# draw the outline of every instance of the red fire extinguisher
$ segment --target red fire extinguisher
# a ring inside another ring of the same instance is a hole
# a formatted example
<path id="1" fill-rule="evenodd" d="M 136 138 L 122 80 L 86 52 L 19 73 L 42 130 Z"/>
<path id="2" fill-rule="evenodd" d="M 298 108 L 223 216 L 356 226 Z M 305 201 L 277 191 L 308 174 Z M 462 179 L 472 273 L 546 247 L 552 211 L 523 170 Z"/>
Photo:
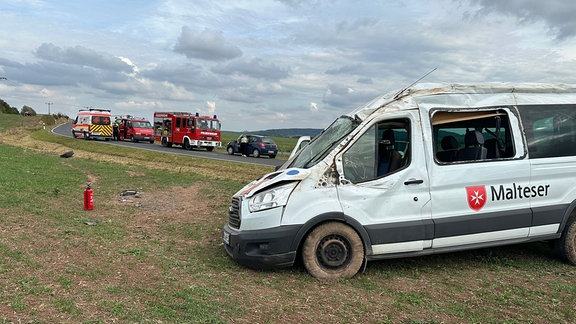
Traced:
<path id="1" fill-rule="evenodd" d="M 84 191 L 84 210 L 93 210 L 94 206 L 93 195 L 93 191 L 90 186 L 90 183 L 88 183 L 85 190 Z"/>

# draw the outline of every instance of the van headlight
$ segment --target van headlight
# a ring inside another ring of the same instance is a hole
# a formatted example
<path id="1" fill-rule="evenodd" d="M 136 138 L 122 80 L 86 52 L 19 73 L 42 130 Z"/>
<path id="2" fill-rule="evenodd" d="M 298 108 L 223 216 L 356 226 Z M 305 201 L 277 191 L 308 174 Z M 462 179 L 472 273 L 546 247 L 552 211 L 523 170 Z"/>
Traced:
<path id="1" fill-rule="evenodd" d="M 293 182 L 286 184 L 263 191 L 257 194 L 250 198 L 249 203 L 249 208 L 250 212 L 254 212 L 261 211 L 277 207 L 284 206 L 288 199 L 290 194 L 297 184 L 297 182 Z"/>

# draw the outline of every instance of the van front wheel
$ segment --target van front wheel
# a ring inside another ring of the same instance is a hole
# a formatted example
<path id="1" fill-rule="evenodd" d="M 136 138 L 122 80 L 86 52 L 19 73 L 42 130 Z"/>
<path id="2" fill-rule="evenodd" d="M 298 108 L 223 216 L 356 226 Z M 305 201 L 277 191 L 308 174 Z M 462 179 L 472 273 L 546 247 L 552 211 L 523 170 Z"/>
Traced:
<path id="1" fill-rule="evenodd" d="M 329 279 L 350 278 L 357 274 L 363 264 L 364 256 L 364 247 L 362 241 L 356 231 L 351 227 L 339 222 L 329 222 L 316 227 L 307 237 L 304 242 L 302 253 L 303 262 L 306 269 L 312 276 L 321 279 Z"/>
<path id="2" fill-rule="evenodd" d="M 563 232 L 561 237 L 558 239 L 556 247 L 558 251 L 562 258 L 563 258 L 571 264 L 576 266 L 576 214 L 573 214 L 569 219 Z"/>

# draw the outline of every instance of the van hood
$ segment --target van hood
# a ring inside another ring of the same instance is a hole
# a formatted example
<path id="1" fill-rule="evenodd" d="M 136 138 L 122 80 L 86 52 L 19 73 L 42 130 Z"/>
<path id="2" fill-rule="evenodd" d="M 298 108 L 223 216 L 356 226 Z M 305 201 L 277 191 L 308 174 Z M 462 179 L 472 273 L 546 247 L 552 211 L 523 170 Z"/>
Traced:
<path id="1" fill-rule="evenodd" d="M 287 169 L 270 173 L 250 183 L 237 192 L 235 196 L 244 196 L 248 198 L 261 191 L 276 184 L 286 182 L 300 181 L 306 178 L 310 175 L 311 171 L 309 169 L 293 168 Z"/>

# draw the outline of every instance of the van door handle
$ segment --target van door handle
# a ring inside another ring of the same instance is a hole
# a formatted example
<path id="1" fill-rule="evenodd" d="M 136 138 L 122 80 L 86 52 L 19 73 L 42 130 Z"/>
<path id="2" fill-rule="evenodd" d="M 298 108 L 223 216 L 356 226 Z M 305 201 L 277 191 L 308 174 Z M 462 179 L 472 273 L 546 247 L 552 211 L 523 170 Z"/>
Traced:
<path id="1" fill-rule="evenodd" d="M 424 181 L 422 179 L 416 180 L 418 179 L 411 179 L 404 182 L 405 185 L 419 184 L 422 184 Z"/>

